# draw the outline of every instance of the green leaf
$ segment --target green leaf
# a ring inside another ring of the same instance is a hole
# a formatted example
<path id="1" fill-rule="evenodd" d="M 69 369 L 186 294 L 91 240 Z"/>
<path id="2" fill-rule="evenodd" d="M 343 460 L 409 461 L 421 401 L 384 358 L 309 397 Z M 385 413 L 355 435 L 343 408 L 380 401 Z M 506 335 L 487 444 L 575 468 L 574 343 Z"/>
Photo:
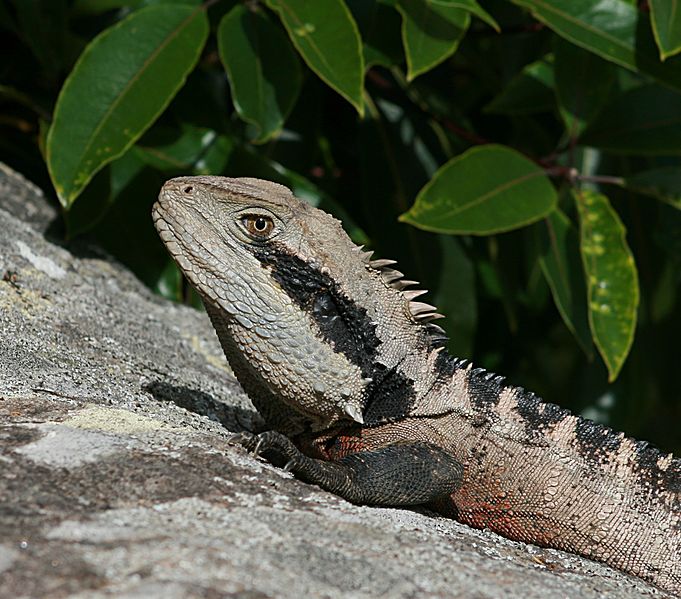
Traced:
<path id="1" fill-rule="evenodd" d="M 470 23 L 470 13 L 463 9 L 436 3 L 432 0 L 399 0 L 397 7 L 402 16 L 402 36 L 408 67 L 407 77 L 409 81 L 433 68 L 455 52 Z"/>
<path id="2" fill-rule="evenodd" d="M 140 10 L 97 36 L 84 51 L 60 92 L 47 142 L 47 162 L 50 175 L 62 205 L 68 209 L 95 173 L 110 161 L 124 153 L 154 121 L 167 105 L 184 82 L 187 75 L 195 66 L 208 34 L 208 22 L 204 11 L 181 5 L 161 5 Z"/>
<path id="3" fill-rule="evenodd" d="M 95 175 L 82 192 L 80 201 L 76 202 L 64 215 L 67 231 L 67 237 L 71 239 L 86 232 L 90 231 L 97 226 L 101 229 L 106 229 L 108 225 L 107 213 L 120 197 L 121 192 L 128 186 L 134 187 L 134 181 L 143 172 L 145 165 L 136 153 L 137 148 L 133 147 L 117 159 L 99 171 Z"/>
<path id="4" fill-rule="evenodd" d="M 651 84 L 629 90 L 620 96 L 589 126 L 580 139 L 581 143 L 619 154 L 658 155 L 677 155 L 681 153 L 681 94 L 660 86 Z"/>
<path id="5" fill-rule="evenodd" d="M 549 286 L 556 306 L 563 320 L 587 355 L 591 355 L 592 344 L 588 321 L 586 299 L 586 288 L 580 256 L 580 248 L 578 235 L 569 218 L 557 208 L 534 228 L 538 241 L 540 267 Z"/>
<path id="6" fill-rule="evenodd" d="M 615 66 L 596 55 L 556 36 L 554 45 L 556 89 L 560 112 L 570 139 L 576 138 L 601 110 L 605 104 L 615 81 Z"/>
<path id="7" fill-rule="evenodd" d="M 629 176 L 624 179 L 624 185 L 634 191 L 657 198 L 681 210 L 681 168 L 677 167 L 664 167 L 642 172 Z"/>
<path id="8" fill-rule="evenodd" d="M 597 2 L 590 0 L 512 0 L 515 4 L 528 8 L 537 19 L 569 41 L 608 60 L 633 71 L 647 74 L 661 82 L 677 89 L 681 89 L 681 60 L 676 59 L 662 63 L 659 58 L 647 15 L 637 9 L 636 3 L 625 0 L 604 0 Z"/>
<path id="9" fill-rule="evenodd" d="M 139 140 L 134 149 L 136 155 L 141 161 L 155 169 L 172 173 L 177 172 L 186 173 L 190 171 L 194 174 L 210 174 L 214 172 L 220 172 L 228 160 L 231 144 L 223 145 L 222 137 L 214 130 L 185 123 L 178 129 L 173 129 L 166 127 L 155 127 Z M 211 164 L 212 168 L 206 168 L 207 157 L 216 151 L 216 145 L 218 150 L 227 150 L 219 164 Z"/>
<path id="10" fill-rule="evenodd" d="M 267 0 L 267 5 L 279 15 L 294 45 L 309 67 L 326 83 L 352 104 L 357 110 L 359 114 L 363 115 L 363 104 L 362 100 L 364 67 L 362 45 L 357 26 L 349 10 L 342 0 Z"/>
<path id="11" fill-rule="evenodd" d="M 653 33 L 660 52 L 660 57 L 663 61 L 681 51 L 681 7 L 680 0 L 649 0 L 652 22 Z"/>
<path id="12" fill-rule="evenodd" d="M 252 10 L 240 3 L 221 19 L 217 34 L 219 54 L 227 72 L 235 108 L 242 119 L 255 125 L 259 131 L 256 142 L 264 142 L 281 130 L 286 119 L 293 107 L 300 91 L 302 79 L 299 63 L 288 39 L 279 26 L 275 26 L 262 10 Z"/>
<path id="13" fill-rule="evenodd" d="M 459 8 L 463 9 L 478 17 L 492 27 L 495 31 L 500 32 L 500 28 L 496 21 L 492 18 L 490 14 L 483 9 L 475 0 L 429 0 L 434 5 L 438 5 L 446 7 Z"/>
<path id="14" fill-rule="evenodd" d="M 633 257 L 626 240 L 626 229 L 606 196 L 589 190 L 575 190 L 573 194 L 580 217 L 580 246 L 587 284 L 588 316 L 593 339 L 607 367 L 610 382 L 616 379 L 632 345 L 636 326 L 639 297 L 638 275 Z"/>
<path id="15" fill-rule="evenodd" d="M 66 227 L 66 239 L 72 239 L 89 231 L 99 222 L 103 219 L 113 202 L 113 196 L 111 192 L 111 177 L 110 168 L 107 166 L 96 174 L 82 192 L 82 201 L 74 204 L 70 211 L 64 213 L 64 220 Z"/>
<path id="16" fill-rule="evenodd" d="M 401 19 L 399 13 L 393 8 L 377 0 L 346 0 L 347 5 L 351 12 L 358 26 L 363 44 L 363 51 L 365 70 L 374 64 L 389 67 L 399 64 L 404 60 L 400 33 L 401 25 Z"/>
<path id="17" fill-rule="evenodd" d="M 506 85 L 501 93 L 497 96 L 484 108 L 484 112 L 507 114 L 525 114 L 553 110 L 555 104 L 553 55 L 548 55 L 526 66 Z"/>
<path id="18" fill-rule="evenodd" d="M 554 209 L 557 199 L 555 189 L 542 169 L 517 152 L 507 147 L 492 144 L 473 148 L 450 161 L 438 170 L 430 181 L 420 192 L 410 210 L 401 216 L 400 220 L 426 230 L 448 233 L 486 235 L 523 227 L 545 216 Z"/>

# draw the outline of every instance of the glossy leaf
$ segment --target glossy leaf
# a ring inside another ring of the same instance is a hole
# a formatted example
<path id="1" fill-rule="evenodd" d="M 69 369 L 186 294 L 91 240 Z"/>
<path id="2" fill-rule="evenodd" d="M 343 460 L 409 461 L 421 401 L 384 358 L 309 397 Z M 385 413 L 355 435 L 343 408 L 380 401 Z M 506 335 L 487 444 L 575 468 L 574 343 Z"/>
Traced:
<path id="1" fill-rule="evenodd" d="M 637 192 L 657 198 L 681 210 L 681 168 L 677 167 L 665 167 L 642 172 L 629 176 L 624 179 L 625 186 Z"/>
<path id="2" fill-rule="evenodd" d="M 362 95 L 363 89 L 364 61 L 362 51 L 362 45 L 357 26 L 349 10 L 342 0 L 267 0 L 267 5 L 278 13 L 294 45 L 309 67 L 326 83 L 352 104 L 361 115 L 363 111 Z"/>
<path id="3" fill-rule="evenodd" d="M 470 23 L 470 13 L 462 8 L 434 2 L 430 0 L 399 0 L 397 7 L 402 16 L 402 38 L 408 65 L 407 79 L 412 80 L 419 75 L 424 73 L 443 61 L 455 52 Z"/>
<path id="4" fill-rule="evenodd" d="M 587 314 L 586 296 L 586 288 L 580 254 L 579 237 L 569 218 L 557 208 L 535 226 L 539 251 L 539 261 L 542 272 L 548 283 L 556 306 L 563 320 L 587 355 L 591 354 L 592 343 Z"/>
<path id="5" fill-rule="evenodd" d="M 681 0 L 649 0 L 653 33 L 660 52 L 660 59 L 665 60 L 681 51 Z"/>
<path id="6" fill-rule="evenodd" d="M 580 139 L 581 143 L 603 149 L 619 154 L 658 155 L 681 153 L 681 94 L 657 85 L 651 84 L 630 90 L 617 98 L 592 124 Z"/>
<path id="7" fill-rule="evenodd" d="M 613 64 L 602 59 L 598 56 L 562 39 L 557 37 L 554 44 L 556 92 L 559 104 L 559 109 L 570 138 L 576 138 L 601 110 L 607 101 L 615 79 L 615 68 Z"/>
<path id="8" fill-rule="evenodd" d="M 553 109 L 555 105 L 553 56 L 549 55 L 525 66 L 520 73 L 513 78 L 504 88 L 502 92 L 491 101 L 485 108 L 485 112 L 508 114 L 529 114 Z"/>
<path id="9" fill-rule="evenodd" d="M 591 0 L 511 0 L 516 4 L 529 9 L 536 18 L 569 41 L 608 60 L 634 71 L 648 74 L 663 83 L 677 89 L 681 89 L 681 57 L 662 63 L 659 58 L 648 16 L 637 9 L 636 3 L 625 0 L 602 0 L 598 2 Z"/>
<path id="10" fill-rule="evenodd" d="M 213 130 L 184 123 L 178 130 L 158 127 L 154 127 L 151 131 L 141 138 L 133 149 L 139 159 L 147 165 L 151 166 L 158 170 L 170 173 L 176 172 L 190 174 L 210 174 L 221 171 L 227 162 L 234 144 L 225 144 L 223 137 Z M 223 154 L 222 158 L 217 158 L 217 154 Z"/>
<path id="11" fill-rule="evenodd" d="M 296 100 L 300 91 L 302 77 L 297 57 L 281 27 L 274 25 L 263 11 L 249 9 L 244 4 L 239 4 L 221 19 L 217 34 L 219 54 L 227 72 L 235 108 L 242 119 L 255 125 L 259 131 L 256 141 L 263 142 L 280 131 Z"/>
<path id="12" fill-rule="evenodd" d="M 476 0 L 429 0 L 431 4 L 455 8 L 460 8 L 465 10 L 476 16 L 483 21 L 492 27 L 495 31 L 499 32 L 500 30 L 499 26 L 489 13 L 480 6 Z"/>
<path id="13" fill-rule="evenodd" d="M 471 149 L 441 167 L 426 186 L 420 192 L 410 210 L 401 216 L 400 220 L 426 230 L 448 233 L 485 235 L 520 228 L 545 216 L 554 209 L 557 199 L 555 189 L 542 169 L 517 152 L 506 147 L 497 145 L 485 145 Z"/>
<path id="14" fill-rule="evenodd" d="M 587 284 L 588 310 L 589 322 L 593 339 L 607 367 L 610 381 L 615 380 L 630 350 L 636 327 L 639 293 L 637 269 L 630 249 L 627 243 L 625 228 L 606 196 L 589 190 L 575 190 L 574 195 L 580 219 L 580 247 Z"/>
<path id="15" fill-rule="evenodd" d="M 208 21 L 203 11 L 180 5 L 164 5 L 140 10 L 96 37 L 86 48 L 63 86 L 56 105 L 54 119 L 47 141 L 47 160 L 49 172 L 62 205 L 68 209 L 95 173 L 107 163 L 124 153 L 154 121 L 171 100 L 195 65 L 208 34 Z"/>

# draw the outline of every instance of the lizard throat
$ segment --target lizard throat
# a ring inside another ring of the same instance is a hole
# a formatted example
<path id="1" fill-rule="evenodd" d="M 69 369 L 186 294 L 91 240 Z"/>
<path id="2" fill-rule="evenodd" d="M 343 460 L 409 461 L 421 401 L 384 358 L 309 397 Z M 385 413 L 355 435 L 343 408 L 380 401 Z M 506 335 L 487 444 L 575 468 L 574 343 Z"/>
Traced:
<path id="1" fill-rule="evenodd" d="M 377 425 L 385 422 L 400 420 L 409 413 L 415 402 L 415 393 L 413 381 L 401 373 L 396 365 L 389 367 L 379 361 L 379 349 L 381 342 L 377 334 L 377 327 L 365 308 L 361 307 L 344 293 L 330 275 L 279 247 L 271 245 L 267 247 L 252 247 L 253 254 L 269 271 L 274 280 L 299 308 L 308 314 L 316 325 L 320 337 L 337 352 L 341 353 L 352 363 L 359 367 L 364 378 L 370 381 L 365 388 L 364 421 L 367 426 Z"/>

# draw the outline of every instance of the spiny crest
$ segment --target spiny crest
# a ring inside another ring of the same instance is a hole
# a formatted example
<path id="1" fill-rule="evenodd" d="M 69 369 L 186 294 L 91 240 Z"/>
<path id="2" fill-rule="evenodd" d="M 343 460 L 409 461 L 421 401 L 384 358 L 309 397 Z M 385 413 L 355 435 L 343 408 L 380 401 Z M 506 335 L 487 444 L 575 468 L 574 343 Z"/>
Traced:
<path id="1" fill-rule="evenodd" d="M 472 368 L 472 364 L 465 360 L 460 360 L 464 362 L 468 362 L 466 367 L 469 368 L 471 378 L 475 377 L 483 381 L 501 388 L 503 388 L 505 381 L 505 377 L 489 371 L 482 367 Z"/>
<path id="2" fill-rule="evenodd" d="M 433 320 L 444 318 L 442 314 L 438 313 L 435 306 L 415 300 L 416 298 L 429 292 L 425 290 L 406 290 L 407 288 L 418 284 L 418 282 L 404 279 L 404 274 L 392 267 L 397 261 L 389 259 L 380 259 L 372 260 L 373 251 L 364 251 L 364 245 L 359 245 L 355 249 L 367 267 L 378 272 L 387 285 L 400 292 L 408 303 L 410 312 L 415 321 L 428 325 L 428 331 L 436 343 L 447 343 L 445 332 L 441 327 L 432 324 Z"/>

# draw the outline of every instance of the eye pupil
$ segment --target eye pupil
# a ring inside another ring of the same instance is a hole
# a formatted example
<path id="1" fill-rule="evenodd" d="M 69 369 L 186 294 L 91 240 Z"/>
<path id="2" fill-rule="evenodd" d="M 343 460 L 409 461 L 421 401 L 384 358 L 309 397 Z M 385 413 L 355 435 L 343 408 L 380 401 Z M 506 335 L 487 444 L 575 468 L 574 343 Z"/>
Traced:
<path id="1" fill-rule="evenodd" d="M 243 217 L 242 222 L 248 233 L 258 239 L 264 239 L 268 237 L 274 228 L 274 223 L 270 217 L 258 215 L 247 215 Z"/>

